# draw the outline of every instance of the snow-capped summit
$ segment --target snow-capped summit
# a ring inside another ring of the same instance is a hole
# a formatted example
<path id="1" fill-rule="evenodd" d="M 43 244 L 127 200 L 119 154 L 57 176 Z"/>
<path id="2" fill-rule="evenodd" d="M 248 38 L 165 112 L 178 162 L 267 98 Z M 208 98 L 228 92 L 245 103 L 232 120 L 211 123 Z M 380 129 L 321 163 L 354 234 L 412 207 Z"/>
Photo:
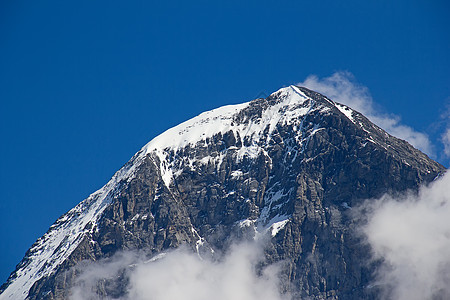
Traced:
<path id="1" fill-rule="evenodd" d="M 367 266 L 365 262 L 367 254 L 349 233 L 350 218 L 345 214 L 354 205 L 365 199 L 379 196 L 387 191 L 401 191 L 417 187 L 422 182 L 429 182 L 445 169 L 404 141 L 392 137 L 356 111 L 303 87 L 289 86 L 275 92 L 265 99 L 260 98 L 246 103 L 221 107 L 204 113 L 166 131 L 148 143 L 101 188 L 57 220 L 50 228 L 27 252 L 24 258 L 1 289 L 0 299 L 67 299 L 79 274 L 76 264 L 108 257 L 121 250 L 140 249 L 150 257 L 171 248 L 187 244 L 200 255 L 227 247 L 227 239 L 253 235 L 257 232 L 270 236 L 267 258 L 268 264 L 283 260 L 287 262 L 285 290 L 305 295 L 330 299 L 360 298 L 373 292 L 363 288 L 370 278 L 360 276 Z M 116 283 L 115 295 L 126 295 L 126 283 Z M 108 297 L 108 288 L 99 288 L 96 292 L 99 296 Z M 310 259 L 318 257 L 313 266 Z"/>

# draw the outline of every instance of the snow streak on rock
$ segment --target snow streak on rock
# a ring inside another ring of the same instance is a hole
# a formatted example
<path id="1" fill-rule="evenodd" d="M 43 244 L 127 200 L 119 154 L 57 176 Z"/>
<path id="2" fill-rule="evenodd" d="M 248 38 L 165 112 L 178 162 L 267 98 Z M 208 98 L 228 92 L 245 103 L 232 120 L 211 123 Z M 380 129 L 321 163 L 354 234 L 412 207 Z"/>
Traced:
<path id="1" fill-rule="evenodd" d="M 90 235 L 96 227 L 96 223 L 103 211 L 115 196 L 121 184 L 126 182 L 132 178 L 134 172 L 142 159 L 141 153 L 138 153 L 122 168 L 117 172 L 108 183 L 61 217 L 51 226 L 47 233 L 37 240 L 21 262 L 16 273 L 8 281 L 9 284 L 6 290 L 0 295 L 0 299 L 16 299 L 25 298 L 33 284 L 40 279 L 53 273 L 59 265 L 65 261 L 85 237 Z"/>

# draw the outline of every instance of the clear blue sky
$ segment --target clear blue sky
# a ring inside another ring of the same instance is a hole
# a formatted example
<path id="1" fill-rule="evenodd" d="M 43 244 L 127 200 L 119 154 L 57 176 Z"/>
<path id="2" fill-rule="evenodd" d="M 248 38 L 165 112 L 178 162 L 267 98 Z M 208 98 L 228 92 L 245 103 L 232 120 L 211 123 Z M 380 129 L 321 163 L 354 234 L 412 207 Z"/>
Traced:
<path id="1" fill-rule="evenodd" d="M 0 282 L 4 281 L 31 245 L 57 218 L 104 184 L 142 146 L 162 131 L 202 112 L 219 106 L 251 100 L 263 92 L 267 94 L 283 86 L 302 81 L 309 75 L 328 76 L 339 70 L 351 71 L 360 83 L 368 87 L 376 103 L 386 112 L 402 116 L 403 123 L 430 135 L 433 141 L 437 141 L 443 127 L 441 115 L 450 96 L 450 6 L 446 0 L 308 1 L 217 1 L 19 1 L 0 1 L 0 228 Z"/>

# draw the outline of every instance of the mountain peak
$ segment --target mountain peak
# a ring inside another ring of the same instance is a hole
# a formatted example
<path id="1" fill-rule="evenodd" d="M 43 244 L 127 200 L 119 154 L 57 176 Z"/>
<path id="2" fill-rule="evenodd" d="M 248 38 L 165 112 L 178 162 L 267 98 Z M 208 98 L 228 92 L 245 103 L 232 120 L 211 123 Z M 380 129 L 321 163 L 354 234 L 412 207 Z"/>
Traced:
<path id="1" fill-rule="evenodd" d="M 292 85 L 278 90 L 265 99 L 261 98 L 241 104 L 225 106 L 205 112 L 168 130 L 151 140 L 142 150 L 144 155 L 155 151 L 159 153 L 165 150 L 177 151 L 189 145 L 194 146 L 199 142 L 209 139 L 218 134 L 224 135 L 226 133 L 231 132 L 242 139 L 250 139 L 257 142 L 264 134 L 268 139 L 278 124 L 281 126 L 295 124 L 300 125 L 302 117 L 313 111 L 327 112 L 331 107 L 335 107 L 353 122 L 353 110 L 344 105 L 335 103 L 327 98 L 305 88 Z"/>
<path id="2" fill-rule="evenodd" d="M 337 286 L 342 282 L 341 294 L 358 298 L 365 293 L 361 288 L 367 282 L 357 274 L 364 268 L 362 250 L 352 243 L 347 231 L 349 222 L 344 211 L 363 200 L 379 196 L 389 191 L 403 191 L 416 188 L 420 183 L 432 181 L 444 168 L 407 143 L 389 135 L 359 113 L 320 94 L 306 88 L 291 85 L 275 92 L 265 99 L 260 98 L 246 103 L 221 107 L 201 114 L 166 131 L 149 142 L 101 188 L 57 220 L 50 228 L 28 251 L 2 289 L 0 299 L 22 298 L 39 299 L 67 298 L 76 279 L 76 272 L 66 273 L 83 260 L 97 260 L 124 249 L 146 249 L 152 256 L 187 242 L 200 255 L 202 250 L 222 249 L 230 236 L 254 233 L 257 228 L 270 233 L 272 252 L 269 261 L 274 262 L 284 259 L 290 262 L 293 284 L 304 287 L 300 294 L 324 296 L 336 292 Z M 324 268 L 334 260 L 338 260 L 355 272 L 349 279 L 346 274 Z M 311 270 L 308 260 L 311 253 L 324 251 L 323 267 Z M 324 281 L 334 278 L 328 287 L 310 280 L 317 277 Z M 346 249 L 340 258 L 335 256 L 340 249 Z M 328 246 L 324 244 L 328 240 L 334 242 Z M 328 270 L 326 275 L 319 270 Z"/>
<path id="3" fill-rule="evenodd" d="M 245 156 L 255 158 L 265 147 L 270 141 L 273 133 L 277 126 L 290 126 L 294 132 L 301 132 L 304 126 L 303 117 L 310 113 L 317 112 L 324 113 L 330 110 L 330 107 L 336 107 L 352 120 L 352 110 L 342 105 L 338 105 L 326 98 L 317 96 L 307 89 L 291 85 L 275 92 L 265 99 L 260 98 L 241 104 L 225 106 L 205 112 L 166 131 L 149 142 L 142 150 L 142 155 L 154 154 L 158 157 L 166 186 L 169 186 L 173 176 L 178 170 L 174 170 L 173 165 L 168 167 L 167 162 L 179 152 L 186 147 L 194 147 L 198 144 L 205 144 L 215 136 L 232 135 L 234 139 L 239 139 L 241 143 L 237 158 L 241 159 Z M 320 129 L 316 126 L 310 134 L 316 133 Z M 209 157 L 202 157 L 205 162 Z M 220 161 L 216 163 L 220 166 Z"/>
<path id="4" fill-rule="evenodd" d="M 302 93 L 298 87 L 292 86 L 280 89 L 270 95 L 267 99 L 276 99 L 276 103 L 271 103 L 271 105 L 266 107 L 261 118 L 262 123 L 257 125 L 251 119 L 252 116 L 248 116 L 245 120 L 238 120 L 238 114 L 247 108 L 251 108 L 267 101 L 266 99 L 258 99 L 245 103 L 234 105 L 228 105 L 205 112 L 166 131 L 152 140 L 144 147 L 146 153 L 156 150 L 163 150 L 167 148 L 176 149 L 182 148 L 190 144 L 195 145 L 198 141 L 210 138 L 214 135 L 219 133 L 223 134 L 229 131 L 243 132 L 243 126 L 248 125 L 252 127 L 245 135 L 259 134 L 268 125 L 275 126 L 274 122 L 278 121 L 286 111 L 286 107 L 296 104 L 301 105 L 308 98 Z M 294 115 L 289 116 L 294 118 Z"/>

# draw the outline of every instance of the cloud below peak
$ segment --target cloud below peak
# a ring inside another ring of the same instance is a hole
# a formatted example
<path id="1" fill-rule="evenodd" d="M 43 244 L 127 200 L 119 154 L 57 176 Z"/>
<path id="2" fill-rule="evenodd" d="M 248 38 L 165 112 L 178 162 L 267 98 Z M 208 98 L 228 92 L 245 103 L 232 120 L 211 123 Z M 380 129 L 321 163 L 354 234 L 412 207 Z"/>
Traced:
<path id="1" fill-rule="evenodd" d="M 450 184 L 450 172 L 447 173 L 428 186 L 422 187 L 418 194 L 411 193 L 398 197 L 385 196 L 377 201 L 367 201 L 363 208 L 369 211 L 367 224 L 361 228 L 372 249 L 373 257 L 382 263 L 376 272 L 377 279 L 374 285 L 380 287 L 384 293 L 383 299 L 409 300 L 450 299 L 450 288 L 448 284 L 450 280 L 450 224 L 449 220 L 450 210 L 450 196 L 447 189 Z"/>
<path id="2" fill-rule="evenodd" d="M 146 261 L 135 252 L 122 252 L 116 255 L 111 259 L 97 262 L 88 266 L 84 266 L 77 282 L 72 291 L 72 300 L 91 299 L 98 299 L 97 290 L 100 284 L 107 279 L 118 278 L 124 273 L 125 295 L 116 299 L 127 300 L 131 299 L 142 300 L 163 300 L 186 299 L 208 300 L 212 299 L 223 300 L 227 299 L 242 300 L 277 300 L 290 299 L 289 294 L 280 294 L 279 265 L 275 264 L 258 270 L 258 265 L 264 258 L 262 244 L 254 242 L 236 244 L 220 259 L 201 258 L 186 247 L 181 247 L 157 256 L 153 259 Z M 118 288 L 114 285 L 113 290 Z"/>

